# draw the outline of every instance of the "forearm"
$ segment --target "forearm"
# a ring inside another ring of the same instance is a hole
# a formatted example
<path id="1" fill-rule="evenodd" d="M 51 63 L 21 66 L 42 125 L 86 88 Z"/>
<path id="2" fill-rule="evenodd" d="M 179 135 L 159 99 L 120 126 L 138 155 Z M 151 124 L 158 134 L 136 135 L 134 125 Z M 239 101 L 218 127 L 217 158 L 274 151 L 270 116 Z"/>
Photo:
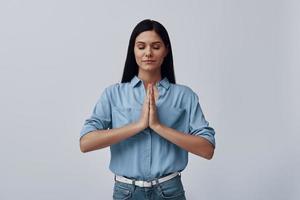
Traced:
<path id="1" fill-rule="evenodd" d="M 81 151 L 85 153 L 86 152 L 92 151 L 106 147 L 119 142 L 136 134 L 140 132 L 143 128 L 137 123 L 132 123 L 119 128 L 110 129 L 106 130 L 99 130 L 91 132 L 83 136 L 80 140 L 80 147 Z"/>
<path id="2" fill-rule="evenodd" d="M 185 150 L 192 153 L 207 159 L 211 159 L 213 156 L 214 152 L 214 148 L 212 144 L 204 138 L 200 137 L 201 136 L 190 135 L 165 126 L 160 124 L 152 128 L 152 129 L 164 138 L 180 147 Z"/>

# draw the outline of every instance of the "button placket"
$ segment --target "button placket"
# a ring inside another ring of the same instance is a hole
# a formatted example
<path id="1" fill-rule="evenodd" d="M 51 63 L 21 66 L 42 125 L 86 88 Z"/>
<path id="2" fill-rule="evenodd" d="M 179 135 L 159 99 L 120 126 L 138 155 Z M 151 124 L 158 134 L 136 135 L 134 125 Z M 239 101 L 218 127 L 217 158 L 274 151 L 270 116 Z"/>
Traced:
<path id="1" fill-rule="evenodd" d="M 151 148 L 151 141 L 152 143 L 151 138 L 152 140 L 151 135 L 151 129 L 149 128 L 147 128 L 147 133 L 146 138 L 147 136 L 146 145 L 146 163 L 145 161 L 146 165 L 145 167 L 146 169 L 146 176 L 148 179 L 151 175 L 151 153 L 152 155 Z"/>

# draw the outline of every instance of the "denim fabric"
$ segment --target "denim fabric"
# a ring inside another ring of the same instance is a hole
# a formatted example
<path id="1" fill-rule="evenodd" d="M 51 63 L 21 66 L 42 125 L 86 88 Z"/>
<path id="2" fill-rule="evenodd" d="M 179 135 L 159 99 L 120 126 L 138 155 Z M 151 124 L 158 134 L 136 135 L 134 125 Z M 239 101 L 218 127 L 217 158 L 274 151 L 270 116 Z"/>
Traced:
<path id="1" fill-rule="evenodd" d="M 137 134 L 122 141 L 110 146 L 111 153 L 110 170 L 115 174 L 139 180 L 150 180 L 164 175 L 170 173 L 178 171 L 180 172 L 184 170 L 188 162 L 188 152 L 167 140 L 162 137 L 149 127 Z M 183 85 L 170 83 L 166 77 L 156 84 L 158 91 L 158 98 L 156 102 L 157 114 L 160 122 L 164 125 L 177 130 L 183 133 L 198 136 L 203 138 L 215 145 L 215 131 L 209 125 L 205 118 L 201 108 L 197 94 L 188 87 Z M 139 120 L 146 92 L 144 85 L 142 80 L 135 76 L 129 83 L 118 83 L 110 86 L 105 89 L 95 106 L 92 114 L 85 122 L 80 135 L 81 137 L 92 131 L 115 128 L 119 128 Z"/>
<path id="2" fill-rule="evenodd" d="M 116 200 L 186 200 L 185 193 L 181 180 L 181 176 L 179 175 L 169 180 L 162 183 L 160 183 L 151 187 L 140 187 L 130 184 L 128 184 L 116 181 L 114 186 L 113 195 L 113 199 Z"/>

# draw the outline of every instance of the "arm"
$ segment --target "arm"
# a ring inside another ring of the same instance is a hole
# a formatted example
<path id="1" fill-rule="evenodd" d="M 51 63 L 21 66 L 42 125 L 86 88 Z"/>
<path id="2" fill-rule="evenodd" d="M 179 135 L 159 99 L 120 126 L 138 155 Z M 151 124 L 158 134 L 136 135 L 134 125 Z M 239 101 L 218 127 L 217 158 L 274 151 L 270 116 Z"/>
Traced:
<path id="1" fill-rule="evenodd" d="M 161 136 L 173 143 L 189 152 L 207 159 L 209 160 L 213 157 L 214 151 L 214 146 L 204 138 L 197 136 L 193 135 L 189 135 L 176 130 L 165 126 L 161 124 L 157 125 L 151 128 Z"/>
<path id="2" fill-rule="evenodd" d="M 105 130 L 101 130 L 93 131 L 83 136 L 80 140 L 80 150 L 84 153 L 91 151 L 92 151 L 106 147 L 119 142 L 136 134 L 143 130 L 144 128 L 137 123 L 132 123 L 119 128 L 117 128 Z"/>
<path id="3" fill-rule="evenodd" d="M 122 141 L 136 134 L 137 134 L 149 126 L 149 92 L 147 92 L 147 95 L 144 101 L 143 107 L 141 112 L 141 116 L 138 122 L 132 123 L 119 128 L 107 129 L 92 131 L 81 137 L 80 142 L 80 149 L 83 153 L 103 148 Z"/>
<path id="4" fill-rule="evenodd" d="M 151 85 L 149 94 L 150 98 L 150 105 L 149 124 L 150 128 L 151 128 L 157 133 L 164 138 L 180 147 L 185 150 L 192 153 L 207 159 L 209 160 L 213 157 L 214 151 L 215 148 L 213 144 L 208 141 L 208 140 L 202 137 L 195 135 L 186 134 L 184 133 L 168 127 L 160 123 L 158 119 L 157 114 L 154 95 L 154 89 Z"/>

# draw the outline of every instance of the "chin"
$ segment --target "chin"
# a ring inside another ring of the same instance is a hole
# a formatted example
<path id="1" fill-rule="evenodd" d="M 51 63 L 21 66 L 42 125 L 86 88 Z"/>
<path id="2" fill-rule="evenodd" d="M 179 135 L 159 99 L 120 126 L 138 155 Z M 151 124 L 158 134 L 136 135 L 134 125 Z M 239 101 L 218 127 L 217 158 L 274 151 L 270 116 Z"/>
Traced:
<path id="1" fill-rule="evenodd" d="M 139 68 L 145 71 L 154 71 L 160 69 L 160 67 L 153 65 L 144 65 Z"/>

